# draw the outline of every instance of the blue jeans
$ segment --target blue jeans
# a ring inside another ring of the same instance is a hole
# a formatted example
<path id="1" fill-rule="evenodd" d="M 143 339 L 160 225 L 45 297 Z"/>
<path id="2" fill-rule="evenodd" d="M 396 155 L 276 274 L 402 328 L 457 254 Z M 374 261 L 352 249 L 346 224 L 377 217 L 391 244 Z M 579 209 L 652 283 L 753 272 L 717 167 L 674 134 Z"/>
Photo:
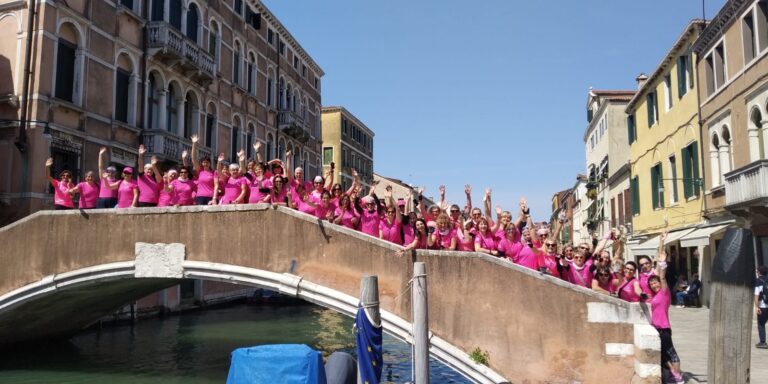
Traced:
<path id="1" fill-rule="evenodd" d="M 757 325 L 759 339 L 760 343 L 766 343 L 766 336 L 765 327 L 768 320 L 768 308 L 761 308 L 761 313 L 757 315 L 758 324 Z"/>
<path id="2" fill-rule="evenodd" d="M 685 305 L 685 297 L 687 296 L 687 292 L 683 291 L 679 291 L 681 292 L 676 292 L 676 304 L 679 305 Z"/>

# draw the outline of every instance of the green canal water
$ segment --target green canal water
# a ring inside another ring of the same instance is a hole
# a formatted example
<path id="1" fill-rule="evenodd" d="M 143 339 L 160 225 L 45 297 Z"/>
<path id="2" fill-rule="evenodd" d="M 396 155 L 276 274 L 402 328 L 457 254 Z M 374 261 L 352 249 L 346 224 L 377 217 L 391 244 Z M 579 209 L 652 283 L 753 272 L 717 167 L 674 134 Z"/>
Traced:
<path id="1" fill-rule="evenodd" d="M 229 353 L 236 348 L 265 344 L 299 343 L 308 345 L 327 355 L 335 351 L 346 351 L 354 354 L 354 339 L 351 319 L 327 309 L 311 305 L 282 306 L 240 305 L 191 312 L 164 318 L 143 319 L 134 325 L 117 325 L 84 331 L 66 342 L 45 345 L 41 344 L 0 353 L 0 383 L 78 383 L 121 384 L 125 383 L 192 384 L 225 383 L 230 362 Z M 384 369 L 382 381 L 392 383 L 405 383 L 411 380 L 411 347 L 385 333 L 384 342 Z M 431 383 L 472 383 L 440 362 L 432 360 L 431 365 Z"/>

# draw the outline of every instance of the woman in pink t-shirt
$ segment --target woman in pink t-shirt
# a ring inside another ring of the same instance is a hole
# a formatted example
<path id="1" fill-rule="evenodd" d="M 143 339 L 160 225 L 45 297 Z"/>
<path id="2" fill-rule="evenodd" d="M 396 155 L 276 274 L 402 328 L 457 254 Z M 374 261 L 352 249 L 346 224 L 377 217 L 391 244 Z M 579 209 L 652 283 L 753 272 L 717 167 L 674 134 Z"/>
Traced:
<path id="1" fill-rule="evenodd" d="M 399 245 L 403 245 L 403 241 L 401 231 L 402 220 L 390 192 L 389 191 L 386 198 L 387 204 L 385 211 L 385 218 L 379 222 L 379 238 Z"/>
<path id="2" fill-rule="evenodd" d="M 97 208 L 114 208 L 117 204 L 117 189 L 112 189 L 108 186 L 117 182 L 116 175 L 116 167 L 111 166 L 104 168 L 104 161 L 103 157 L 107 150 L 107 147 L 101 147 L 98 156 L 98 168 L 99 184 L 100 188 L 97 203 Z"/>
<path id="3" fill-rule="evenodd" d="M 153 207 L 157 206 L 159 199 L 160 191 L 163 185 L 163 181 L 162 176 L 157 167 L 157 158 L 152 156 L 150 163 L 144 164 L 142 173 L 141 169 L 136 180 L 139 188 L 139 196 L 138 207 Z M 138 148 L 138 163 L 140 168 L 143 163 L 143 156 L 147 151 L 143 144 Z"/>
<path id="4" fill-rule="evenodd" d="M 171 169 L 163 175 L 162 187 L 159 194 L 158 203 L 157 207 L 165 207 L 174 205 L 175 196 L 174 193 L 173 188 L 171 188 L 171 183 L 176 180 L 178 176 L 178 171 Z"/>
<path id="5" fill-rule="evenodd" d="M 542 272 L 558 278 L 562 277 L 558 268 L 560 256 L 557 252 L 557 243 L 555 239 L 548 239 L 544 241 L 544 251 L 538 254 L 538 262 L 539 266 L 538 270 Z"/>
<path id="6" fill-rule="evenodd" d="M 656 328 L 659 333 L 661 342 L 661 366 L 669 369 L 674 379 L 679 382 L 683 382 L 680 366 L 680 360 L 673 344 L 671 327 L 668 313 L 671 302 L 671 293 L 665 279 L 661 278 L 665 273 L 667 266 L 667 256 L 665 251 L 661 250 L 658 254 L 657 259 L 656 274 L 648 278 L 648 282 L 653 295 L 650 301 L 651 307 L 651 323 Z M 660 241 L 662 245 L 666 237 L 666 231 L 660 236 Z"/>
<path id="7" fill-rule="evenodd" d="M 51 175 L 50 169 L 53 164 L 53 158 L 48 158 L 45 163 L 46 171 L 46 175 L 54 190 L 54 204 L 56 210 L 65 210 L 74 208 L 74 203 L 71 195 L 69 191 L 74 187 L 72 180 L 72 175 L 70 171 L 66 170 L 60 171 L 59 180 L 54 179 Z"/>
<path id="8" fill-rule="evenodd" d="M 272 205 L 276 205 L 289 206 L 290 197 L 288 182 L 284 176 L 277 174 L 272 179 L 272 188 L 270 192 L 270 196 L 269 201 Z"/>
<path id="9" fill-rule="evenodd" d="M 249 196 L 248 203 L 253 204 L 269 202 L 270 190 L 273 184 L 265 174 L 265 166 L 261 163 L 257 162 L 253 165 L 252 172 L 253 172 L 251 180 L 249 184 L 250 191 Z"/>
<path id="10" fill-rule="evenodd" d="M 499 250 L 499 255 L 514 263 L 517 263 L 518 255 L 523 246 L 520 239 L 521 239 L 518 229 L 514 226 L 508 226 L 505 231 L 505 237 L 499 240 L 497 247 L 498 252 Z M 536 268 L 538 268 L 537 264 Z"/>
<path id="11" fill-rule="evenodd" d="M 193 195 L 197 188 L 196 184 L 190 177 L 191 167 L 185 166 L 179 170 L 179 176 L 169 184 L 168 188 L 173 196 L 172 204 L 175 206 L 183 206 L 194 205 L 194 200 Z"/>
<path id="12" fill-rule="evenodd" d="M 359 221 L 359 215 L 354 207 L 351 202 L 351 198 L 347 195 L 342 195 L 339 200 L 339 204 L 336 210 L 334 223 L 338 225 L 342 225 L 348 228 L 353 229 L 357 229 Z"/>
<path id="13" fill-rule="evenodd" d="M 592 282 L 592 288 L 594 291 L 613 296 L 617 295 L 618 291 L 618 280 L 614 279 L 612 274 L 610 268 L 604 267 L 598 267 L 595 271 L 595 277 Z"/>
<path id="14" fill-rule="evenodd" d="M 240 204 L 244 202 L 248 182 L 247 178 L 243 177 L 240 172 L 240 166 L 235 163 L 231 163 L 228 168 L 229 172 L 222 175 L 218 180 L 216 189 L 218 190 L 223 188 L 223 195 L 219 198 L 217 193 L 214 193 L 213 201 L 221 205 L 232 204 Z"/>
<path id="15" fill-rule="evenodd" d="M 408 244 L 401 250 L 397 251 L 397 255 L 400 256 L 409 251 L 417 249 L 428 249 L 428 239 L 427 224 L 425 220 L 421 218 L 417 218 L 415 222 L 415 236 L 412 242 Z"/>
<path id="16" fill-rule="evenodd" d="M 295 189 L 295 192 L 291 192 L 296 194 L 297 198 L 291 200 L 290 203 L 292 208 L 304 213 L 311 215 L 315 215 L 317 204 L 312 200 L 302 184 L 298 184 Z"/>
<path id="17" fill-rule="evenodd" d="M 123 179 L 109 185 L 110 189 L 117 189 L 118 193 L 118 197 L 117 208 L 132 208 L 136 207 L 138 203 L 139 193 L 138 185 L 133 178 L 133 168 L 129 167 L 125 167 L 123 170 Z"/>
<path id="18" fill-rule="evenodd" d="M 197 185 L 197 191 L 195 197 L 195 205 L 209 205 L 213 204 L 214 187 L 216 175 L 216 173 L 212 166 L 212 162 L 210 156 L 204 156 L 198 160 L 197 151 L 197 146 L 199 139 L 198 135 L 192 135 L 191 140 L 192 144 L 190 154 L 195 174 L 195 181 Z"/>
<path id="19" fill-rule="evenodd" d="M 637 276 L 640 283 L 640 286 L 644 293 L 650 297 L 653 293 L 649 286 L 648 282 L 650 277 L 656 274 L 651 258 L 645 255 L 642 255 L 637 258 L 638 262 L 638 272 Z"/>
<path id="20" fill-rule="evenodd" d="M 78 205 L 79 209 L 91 209 L 97 207 L 97 202 L 100 190 L 100 185 L 95 180 L 94 172 L 88 171 L 85 176 L 85 181 L 79 183 L 73 188 L 69 190 L 69 195 L 79 194 L 79 203 Z"/>
<path id="21" fill-rule="evenodd" d="M 593 272 L 591 267 L 591 263 L 586 262 L 586 257 L 584 253 L 580 251 L 574 253 L 573 261 L 569 263 L 564 261 L 562 276 L 563 275 L 570 283 L 591 289 L 592 288 Z"/>
<path id="22" fill-rule="evenodd" d="M 495 236 L 491 231 L 486 217 L 482 217 L 477 222 L 477 230 L 475 236 L 475 251 L 477 252 L 486 253 L 494 256 L 498 256 L 497 243 Z"/>
<path id="23" fill-rule="evenodd" d="M 360 228 L 361 232 L 365 233 L 378 239 L 379 235 L 380 211 L 380 207 L 375 198 L 371 195 L 367 195 L 362 199 L 364 206 L 361 215 L 361 224 Z"/>
<path id="24" fill-rule="evenodd" d="M 625 263 L 622 277 L 616 280 L 618 285 L 617 290 L 618 297 L 629 302 L 638 302 L 642 301 L 641 296 L 644 294 L 636 277 L 637 265 L 634 261 L 629 261 Z"/>
<path id="25" fill-rule="evenodd" d="M 430 248 L 442 250 L 448 250 L 452 251 L 457 249 L 458 237 L 454 228 L 453 228 L 451 219 L 448 214 L 442 213 L 437 216 L 436 223 L 436 228 L 429 238 L 429 244 Z"/>

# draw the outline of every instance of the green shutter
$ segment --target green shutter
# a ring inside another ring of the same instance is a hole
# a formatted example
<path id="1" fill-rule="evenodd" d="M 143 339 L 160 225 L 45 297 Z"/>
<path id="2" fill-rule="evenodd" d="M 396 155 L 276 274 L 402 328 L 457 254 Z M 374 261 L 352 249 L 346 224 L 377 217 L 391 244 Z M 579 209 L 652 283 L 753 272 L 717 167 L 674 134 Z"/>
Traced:
<path id="1" fill-rule="evenodd" d="M 677 62 L 677 73 L 678 97 L 681 98 L 684 96 L 687 90 L 686 77 L 687 73 L 686 62 L 686 56 L 679 56 Z"/>
<path id="2" fill-rule="evenodd" d="M 639 194 L 639 182 L 637 176 L 631 180 L 630 188 L 632 211 L 633 215 L 640 213 Z"/>
<path id="3" fill-rule="evenodd" d="M 699 158 L 698 153 L 697 142 L 693 142 L 689 147 L 691 148 L 692 166 L 692 180 L 691 180 L 693 195 L 698 196 L 700 188 L 699 181 Z"/>
<path id="4" fill-rule="evenodd" d="M 690 155 L 688 147 L 682 149 L 681 154 L 683 175 L 684 195 L 686 199 L 693 195 L 691 180 L 692 174 L 690 166 L 691 162 Z"/>
<path id="5" fill-rule="evenodd" d="M 651 181 L 652 205 L 653 208 L 655 209 L 659 207 L 659 193 L 658 189 L 659 183 L 658 170 L 655 166 L 650 169 Z"/>
<path id="6" fill-rule="evenodd" d="M 631 114 L 627 116 L 628 138 L 628 143 L 631 144 L 635 141 L 636 141 L 636 134 L 635 123 L 634 114 Z"/>
<path id="7" fill-rule="evenodd" d="M 659 191 L 659 186 L 662 186 L 664 181 L 663 174 L 663 169 L 661 164 L 657 164 L 656 166 L 657 170 L 657 192 L 659 203 L 659 208 L 663 208 L 664 206 L 664 194 L 662 193 L 658 193 Z"/>
<path id="8" fill-rule="evenodd" d="M 647 117 L 648 126 L 649 128 L 653 125 L 654 121 L 653 106 L 653 93 L 648 93 L 646 97 Z"/>

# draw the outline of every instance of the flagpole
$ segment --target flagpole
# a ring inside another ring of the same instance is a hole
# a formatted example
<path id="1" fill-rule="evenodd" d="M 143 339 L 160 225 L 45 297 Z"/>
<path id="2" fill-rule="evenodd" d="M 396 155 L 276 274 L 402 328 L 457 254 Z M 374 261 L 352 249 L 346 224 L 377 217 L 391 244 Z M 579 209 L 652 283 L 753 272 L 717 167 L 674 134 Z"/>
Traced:
<path id="1" fill-rule="evenodd" d="M 415 384 L 429 384 L 429 339 L 427 289 L 426 272 L 425 262 L 415 262 L 413 265 L 413 277 L 411 289 L 412 293 L 413 328 L 414 348 L 413 369 L 415 376 Z"/>

